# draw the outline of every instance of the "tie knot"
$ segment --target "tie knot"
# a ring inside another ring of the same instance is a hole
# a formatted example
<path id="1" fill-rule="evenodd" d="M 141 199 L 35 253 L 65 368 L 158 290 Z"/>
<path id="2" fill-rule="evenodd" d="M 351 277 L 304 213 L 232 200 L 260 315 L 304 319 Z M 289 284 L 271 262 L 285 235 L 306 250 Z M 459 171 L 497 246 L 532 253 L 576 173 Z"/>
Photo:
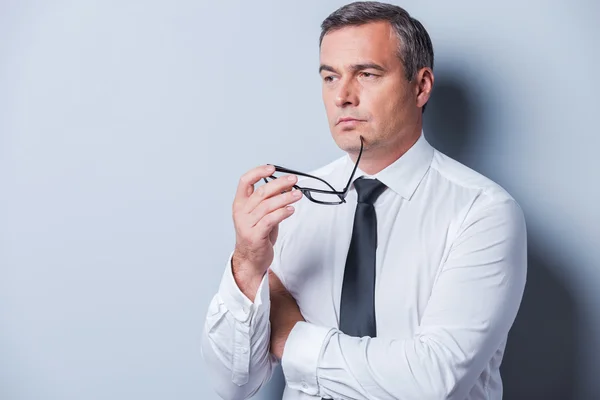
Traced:
<path id="1" fill-rule="evenodd" d="M 358 199 L 358 203 L 364 203 L 368 204 L 373 205 L 377 199 L 385 190 L 388 187 L 377 179 L 368 179 L 360 178 L 354 181 L 354 186 L 357 192 Z"/>

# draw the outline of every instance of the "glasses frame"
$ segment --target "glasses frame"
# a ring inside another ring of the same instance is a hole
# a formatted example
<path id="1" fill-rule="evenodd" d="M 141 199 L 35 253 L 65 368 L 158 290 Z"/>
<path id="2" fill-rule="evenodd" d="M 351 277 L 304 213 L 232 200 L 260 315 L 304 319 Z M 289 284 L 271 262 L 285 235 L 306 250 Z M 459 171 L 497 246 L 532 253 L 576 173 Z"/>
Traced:
<path id="1" fill-rule="evenodd" d="M 345 187 L 342 191 L 338 191 L 333 188 L 333 186 L 323 179 L 312 175 L 297 171 L 284 167 L 273 164 L 268 164 L 275 167 L 275 171 L 278 172 L 296 175 L 315 179 L 327 185 L 331 190 L 320 189 L 307 187 L 302 187 L 297 185 L 293 185 L 294 189 L 301 191 L 306 198 L 315 203 L 325 205 L 339 205 L 347 202 L 345 199 L 349 190 L 351 183 L 356 171 L 363 152 L 364 142 L 364 138 L 360 135 L 361 145 L 358 157 L 352 172 Z M 324 201 L 318 200 L 312 197 L 312 193 L 329 194 L 339 197 L 340 201 Z M 267 178 L 278 179 L 272 175 Z M 266 178 L 263 178 L 266 183 L 270 182 Z"/>

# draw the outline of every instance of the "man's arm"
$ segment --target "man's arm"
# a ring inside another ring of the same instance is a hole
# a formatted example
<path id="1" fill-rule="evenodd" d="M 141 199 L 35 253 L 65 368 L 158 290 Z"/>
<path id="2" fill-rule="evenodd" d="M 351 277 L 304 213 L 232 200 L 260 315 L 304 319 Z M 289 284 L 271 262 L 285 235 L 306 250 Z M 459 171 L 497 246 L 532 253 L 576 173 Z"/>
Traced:
<path id="1" fill-rule="evenodd" d="M 269 270 L 269 283 L 271 303 L 271 308 L 270 317 L 271 327 L 270 352 L 279 360 L 281 360 L 285 344 L 290 333 L 297 322 L 301 321 L 305 321 L 295 300 L 285 287 L 279 278 L 273 270 Z"/>
<path id="2" fill-rule="evenodd" d="M 298 322 L 291 331 L 285 345 L 281 362 L 288 386 L 311 395 L 336 398 L 369 399 L 448 399 L 463 400 L 505 338 L 515 319 L 521 300 L 526 279 L 527 259 L 525 221 L 520 207 L 512 199 L 488 206 L 467 216 L 437 279 L 420 325 L 413 338 L 404 340 L 347 336 L 335 329 L 317 326 L 306 322 Z"/>
<path id="3" fill-rule="evenodd" d="M 245 399 L 254 395 L 272 376 L 273 367 L 279 361 L 269 354 L 270 336 L 269 314 L 270 310 L 270 298 L 267 273 L 261 282 L 253 302 L 240 290 L 233 275 L 230 259 L 222 278 L 218 293 L 212 299 L 205 321 L 202 339 L 202 354 L 215 391 L 224 399 Z"/>
<path id="4" fill-rule="evenodd" d="M 278 361 L 269 354 L 270 338 L 270 327 L 269 320 L 270 308 L 268 270 L 277 266 L 283 237 L 278 240 L 280 223 L 293 214 L 294 208 L 289 205 L 301 199 L 300 191 L 290 191 L 297 180 L 296 176 L 280 177 L 254 190 L 254 185 L 274 172 L 274 166 L 260 166 L 249 171 L 241 177 L 232 207 L 233 220 L 236 232 L 236 246 L 225 269 L 218 292 L 210 303 L 204 326 L 201 349 L 213 386 L 223 399 L 245 399 L 254 395 L 271 376 L 273 364 Z"/>

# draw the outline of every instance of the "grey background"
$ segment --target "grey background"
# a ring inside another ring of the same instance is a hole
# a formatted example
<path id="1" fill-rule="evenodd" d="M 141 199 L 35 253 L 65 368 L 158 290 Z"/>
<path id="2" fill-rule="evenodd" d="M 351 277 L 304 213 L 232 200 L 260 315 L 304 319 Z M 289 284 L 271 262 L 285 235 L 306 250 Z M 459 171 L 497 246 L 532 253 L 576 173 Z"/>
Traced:
<path id="1" fill-rule="evenodd" d="M 342 155 L 330 137 L 320 96 L 320 81 L 317 73 L 319 24 L 342 1 L 51 1 L 0 0 L 0 400 L 48 399 L 216 399 L 201 361 L 199 341 L 207 304 L 215 292 L 234 240 L 231 203 L 239 175 L 257 164 L 272 162 L 307 171 Z M 600 221 L 598 101 L 599 3 L 591 1 L 406 1 L 400 2 L 428 28 L 436 50 L 435 87 L 425 123 L 426 136 L 436 147 L 499 182 L 521 203 L 528 221 L 530 259 L 528 284 L 520 313 L 512 331 L 503 368 L 506 399 L 594 399 L 600 397 Z M 280 373 L 256 398 L 276 399 L 283 385 Z"/>

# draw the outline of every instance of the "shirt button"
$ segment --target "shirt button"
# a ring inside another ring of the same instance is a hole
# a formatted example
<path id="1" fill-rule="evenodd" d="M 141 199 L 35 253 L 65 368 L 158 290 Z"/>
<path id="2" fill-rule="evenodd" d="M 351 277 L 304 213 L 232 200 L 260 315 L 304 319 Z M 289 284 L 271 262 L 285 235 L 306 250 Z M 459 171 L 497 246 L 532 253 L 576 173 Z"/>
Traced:
<path id="1" fill-rule="evenodd" d="M 248 314 L 249 312 L 250 311 L 248 306 L 243 306 L 243 310 L 245 314 Z"/>
<path id="2" fill-rule="evenodd" d="M 247 354 L 248 353 L 248 349 L 244 347 L 245 348 L 241 348 L 243 349 L 241 350 L 243 354 Z"/>
<path id="3" fill-rule="evenodd" d="M 304 380 L 303 382 L 302 380 L 301 385 L 303 389 L 308 389 L 308 386 L 306 382 Z"/>

